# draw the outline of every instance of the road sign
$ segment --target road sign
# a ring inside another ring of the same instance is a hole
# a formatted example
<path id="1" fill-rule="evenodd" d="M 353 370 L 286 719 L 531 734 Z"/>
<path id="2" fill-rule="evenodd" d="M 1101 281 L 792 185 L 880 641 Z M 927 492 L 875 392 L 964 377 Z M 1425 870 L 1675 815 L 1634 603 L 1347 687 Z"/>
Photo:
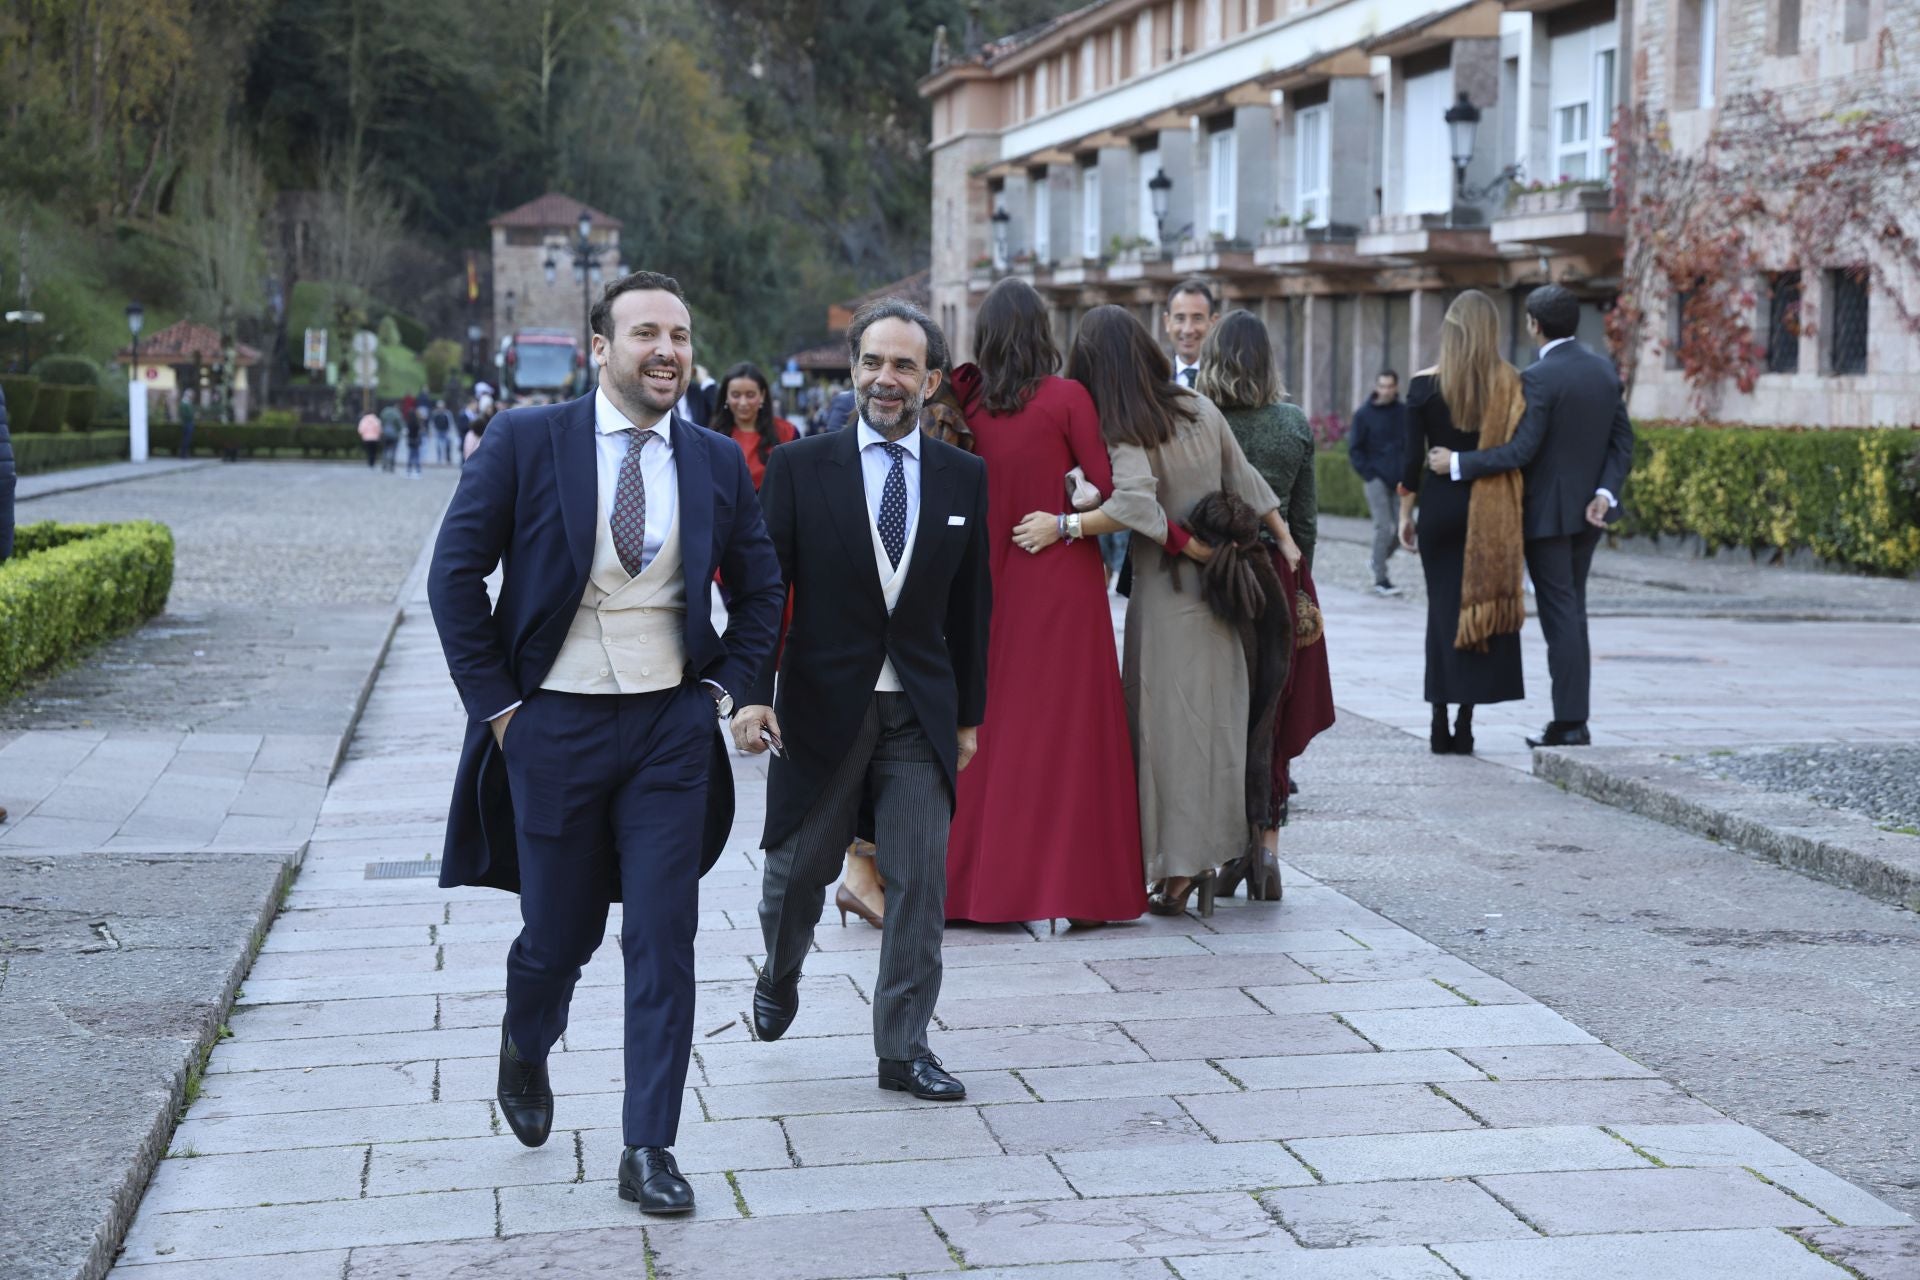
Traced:
<path id="1" fill-rule="evenodd" d="M 353 358 L 355 385 L 363 390 L 378 387 L 378 358 L 374 353 L 356 352 Z"/>
<path id="2" fill-rule="evenodd" d="M 796 368 L 783 371 L 780 375 L 780 383 L 783 388 L 797 388 L 805 385 L 805 374 Z"/>
<path id="3" fill-rule="evenodd" d="M 352 341 L 353 352 L 371 355 L 378 351 L 379 341 L 377 333 L 373 331 L 363 329 L 356 332 Z"/>
<path id="4" fill-rule="evenodd" d="M 329 331 L 324 328 L 307 328 L 304 332 L 304 357 L 303 364 L 306 369 L 316 372 L 324 370 L 328 362 L 328 351 Z"/>

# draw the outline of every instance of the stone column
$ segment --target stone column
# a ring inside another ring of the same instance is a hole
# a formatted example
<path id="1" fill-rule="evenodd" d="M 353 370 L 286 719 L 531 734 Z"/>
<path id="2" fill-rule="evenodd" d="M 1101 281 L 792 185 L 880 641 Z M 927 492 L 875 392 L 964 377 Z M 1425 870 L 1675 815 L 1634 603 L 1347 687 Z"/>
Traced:
<path id="1" fill-rule="evenodd" d="M 1410 296 L 1409 354 L 1408 362 L 1412 369 L 1426 368 L 1438 360 L 1440 326 L 1444 315 L 1446 300 L 1443 294 L 1436 290 L 1414 290 Z"/>

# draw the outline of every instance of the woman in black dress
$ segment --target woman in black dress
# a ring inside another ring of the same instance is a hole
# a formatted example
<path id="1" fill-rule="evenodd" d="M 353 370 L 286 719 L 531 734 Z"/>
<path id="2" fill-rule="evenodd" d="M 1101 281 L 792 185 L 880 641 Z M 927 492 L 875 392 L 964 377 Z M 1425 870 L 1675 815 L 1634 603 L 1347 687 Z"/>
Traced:
<path id="1" fill-rule="evenodd" d="M 1499 318 L 1491 299 L 1471 289 L 1454 300 L 1443 321 L 1440 364 L 1415 374 L 1408 389 L 1408 437 L 1401 493 L 1401 542 L 1411 551 L 1416 545 L 1413 505 L 1419 490 L 1417 543 L 1427 590 L 1425 698 L 1434 708 L 1430 744 L 1435 754 L 1472 754 L 1472 716 L 1474 705 L 1523 699 L 1524 687 L 1517 615 L 1511 629 L 1484 636 L 1484 650 L 1460 646 L 1463 579 L 1468 559 L 1470 507 L 1484 523 L 1479 535 L 1485 539 L 1495 528 L 1471 498 L 1476 484 L 1426 472 L 1427 450 L 1438 445 L 1458 452 L 1484 448 L 1482 425 L 1518 403 L 1518 374 L 1498 355 Z M 1497 526 L 1502 545 L 1492 549 L 1516 568 L 1521 553 L 1517 508 L 1510 522 Z M 1457 422 L 1442 388 L 1457 388 L 1451 399 L 1472 409 Z M 1459 706 L 1451 731 L 1448 725 L 1447 704 Z M 1511 422 L 1500 420 L 1499 440 L 1511 433 Z M 1517 504 L 1517 493 L 1502 496 L 1503 503 Z"/>

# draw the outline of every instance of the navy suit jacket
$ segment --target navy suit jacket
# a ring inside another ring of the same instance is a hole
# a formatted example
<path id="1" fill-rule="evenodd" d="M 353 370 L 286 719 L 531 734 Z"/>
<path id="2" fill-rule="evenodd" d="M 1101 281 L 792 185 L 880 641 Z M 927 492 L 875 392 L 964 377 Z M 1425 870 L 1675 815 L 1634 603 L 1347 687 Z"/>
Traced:
<path id="1" fill-rule="evenodd" d="M 594 404 L 592 393 L 565 403 L 509 410 L 496 415 L 466 465 L 438 535 L 428 579 L 430 605 L 454 683 L 470 720 L 454 785 L 440 877 L 441 886 L 484 885 L 517 891 L 519 882 L 512 809 L 503 762 L 487 720 L 539 689 L 556 658 L 587 587 L 599 520 Z M 772 650 L 784 595 L 778 564 L 741 450 L 733 441 L 675 416 L 671 420 L 687 609 L 685 636 L 687 679 L 712 680 L 738 698 L 750 689 Z M 733 795 L 727 747 L 716 722 L 711 758 L 702 871 L 716 859 L 732 822 Z M 715 633 L 707 603 L 717 568 L 732 594 L 725 636 Z M 504 570 L 498 600 L 490 605 L 484 581 L 498 563 Z"/>
<path id="2" fill-rule="evenodd" d="M 1575 340 L 1555 347 L 1521 373 L 1525 410 L 1513 436 L 1502 446 L 1458 454 L 1462 481 L 1516 469 L 1523 473 L 1523 536 L 1528 539 L 1573 535 L 1588 529 L 1584 511 L 1601 487 L 1619 499 L 1633 460 L 1634 434 L 1624 403 L 1620 380 L 1611 361 Z"/>

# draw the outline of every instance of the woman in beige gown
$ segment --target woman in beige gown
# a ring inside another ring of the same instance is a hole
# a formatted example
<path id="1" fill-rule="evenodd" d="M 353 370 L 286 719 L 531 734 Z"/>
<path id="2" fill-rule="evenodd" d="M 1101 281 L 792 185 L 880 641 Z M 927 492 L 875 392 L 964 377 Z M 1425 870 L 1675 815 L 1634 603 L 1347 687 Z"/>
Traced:
<path id="1" fill-rule="evenodd" d="M 1164 549 L 1136 525 L 1131 549 L 1135 570 L 1126 622 L 1122 677 L 1134 747 L 1145 874 L 1152 887 L 1150 911 L 1178 915 L 1197 886 L 1201 915 L 1211 914 L 1214 868 L 1244 852 L 1251 834 L 1244 807 L 1250 693 L 1247 664 L 1237 632 L 1210 610 L 1191 570 L 1176 589 L 1173 552 L 1204 561 L 1212 552 L 1176 526 L 1166 533 Z M 1066 373 L 1089 389 L 1117 464 L 1125 446 L 1143 448 L 1156 481 L 1157 506 L 1177 522 L 1203 497 L 1223 488 L 1246 500 L 1261 516 L 1292 564 L 1300 557 L 1271 488 L 1249 462 L 1213 403 L 1173 382 L 1167 358 L 1133 314 L 1119 306 L 1101 306 L 1082 319 Z M 1034 512 L 1014 530 L 1016 543 L 1035 551 L 1054 541 L 1061 522 L 1073 536 L 1088 536 L 1136 519 L 1134 508 L 1112 503 L 1079 519 Z"/>

